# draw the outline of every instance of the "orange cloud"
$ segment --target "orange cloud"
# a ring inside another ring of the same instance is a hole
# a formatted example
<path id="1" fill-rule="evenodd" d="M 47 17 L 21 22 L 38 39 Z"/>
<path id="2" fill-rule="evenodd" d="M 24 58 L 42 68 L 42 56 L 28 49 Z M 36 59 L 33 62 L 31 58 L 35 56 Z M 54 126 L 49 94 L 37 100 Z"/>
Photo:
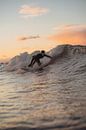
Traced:
<path id="1" fill-rule="evenodd" d="M 19 36 L 17 39 L 17 40 L 22 41 L 30 39 L 36 39 L 41 37 L 38 35 L 34 36 Z"/>
<path id="2" fill-rule="evenodd" d="M 49 39 L 59 43 L 63 43 L 61 44 L 65 43 L 78 44 L 86 44 L 86 25 L 67 25 L 65 26 L 60 27 L 62 28 L 58 27 L 60 28 L 55 28 L 53 29 L 57 30 L 56 34 L 52 35 L 48 37 Z"/>
<path id="3" fill-rule="evenodd" d="M 22 8 L 19 9 L 19 14 L 20 14 L 24 17 L 37 16 L 44 14 L 48 12 L 48 9 L 40 7 L 33 7 L 28 5 L 24 5 L 20 7 Z"/>

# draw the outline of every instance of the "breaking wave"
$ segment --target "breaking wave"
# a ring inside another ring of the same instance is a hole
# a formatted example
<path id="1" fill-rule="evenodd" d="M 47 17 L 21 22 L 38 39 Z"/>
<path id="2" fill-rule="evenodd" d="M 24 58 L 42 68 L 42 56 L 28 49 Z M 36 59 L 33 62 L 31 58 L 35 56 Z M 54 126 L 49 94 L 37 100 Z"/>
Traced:
<path id="1" fill-rule="evenodd" d="M 43 65 L 44 66 L 52 64 L 55 64 L 53 63 L 63 58 L 64 59 L 66 57 L 72 59 L 73 59 L 75 60 L 71 62 L 73 63 L 74 65 L 76 61 L 77 63 L 77 59 L 79 62 L 79 58 L 83 59 L 81 58 L 84 57 L 86 54 L 86 46 L 76 45 L 72 46 L 74 45 L 60 45 L 52 49 L 48 52 L 47 53 L 52 56 L 52 60 L 50 60 L 47 58 L 46 57 L 41 60 L 41 61 Z M 30 62 L 33 55 L 38 53 L 40 51 L 36 51 L 31 54 L 26 53 L 28 52 L 21 53 L 21 54 L 16 56 L 11 59 L 5 67 L 6 70 L 9 71 L 16 71 L 21 70 L 21 68 L 27 67 Z M 34 69 L 36 69 L 38 66 L 35 64 L 33 68 Z M 85 70 L 85 67 L 84 68 Z"/>

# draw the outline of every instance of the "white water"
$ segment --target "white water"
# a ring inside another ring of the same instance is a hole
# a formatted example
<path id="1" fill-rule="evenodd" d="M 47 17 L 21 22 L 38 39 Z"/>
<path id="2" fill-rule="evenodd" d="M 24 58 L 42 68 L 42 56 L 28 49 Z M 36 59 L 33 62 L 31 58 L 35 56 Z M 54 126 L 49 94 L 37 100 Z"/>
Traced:
<path id="1" fill-rule="evenodd" d="M 22 70 L 20 70 L 20 66 L 24 66 L 28 64 L 29 63 L 31 59 L 29 58 L 32 56 L 25 53 L 20 56 L 16 57 L 10 61 L 8 65 L 3 68 L 1 65 L 0 70 L 0 130 L 8 128 L 8 129 L 13 128 L 17 129 L 34 130 L 85 130 L 86 128 L 86 47 L 78 46 L 73 46 L 65 45 L 67 46 L 63 46 L 57 47 L 48 52 L 52 57 L 53 55 L 53 61 L 49 66 L 45 67 L 43 71 L 29 72 L 22 73 Z M 44 58 L 42 62 L 48 63 L 50 62 L 45 59 Z M 6 71 L 7 69 L 8 70 L 13 71 L 11 72 Z M 35 67 L 37 67 L 36 64 Z"/>

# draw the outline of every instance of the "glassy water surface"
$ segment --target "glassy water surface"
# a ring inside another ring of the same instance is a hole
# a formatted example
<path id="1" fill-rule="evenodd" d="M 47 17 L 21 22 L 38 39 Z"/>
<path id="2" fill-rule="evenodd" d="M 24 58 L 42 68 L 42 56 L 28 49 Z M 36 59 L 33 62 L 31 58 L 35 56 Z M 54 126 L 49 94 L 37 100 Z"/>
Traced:
<path id="1" fill-rule="evenodd" d="M 22 74 L 17 74 L 14 72 L 9 73 L 4 71 L 1 68 L 0 75 L 0 130 L 10 128 L 26 129 L 49 130 L 47 129 L 53 130 L 81 130 L 86 129 L 86 78 L 86 74 L 84 73 L 78 76 L 77 74 L 71 75 L 72 76 L 68 75 L 63 69 L 63 73 L 61 73 L 57 71 L 54 71 L 58 68 L 56 68 L 49 70 L 45 70 L 38 72 L 33 73 L 29 72 Z"/>

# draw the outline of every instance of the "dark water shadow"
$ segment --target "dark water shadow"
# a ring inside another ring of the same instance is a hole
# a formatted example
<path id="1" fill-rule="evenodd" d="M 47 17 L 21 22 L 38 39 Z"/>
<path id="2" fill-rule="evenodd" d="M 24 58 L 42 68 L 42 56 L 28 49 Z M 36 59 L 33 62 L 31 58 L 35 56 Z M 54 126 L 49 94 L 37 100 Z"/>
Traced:
<path id="1" fill-rule="evenodd" d="M 1 130 L 86 130 L 86 126 L 81 127 L 77 127 L 77 125 L 75 125 L 75 129 L 73 125 L 73 127 L 70 125 L 56 125 L 54 126 L 50 126 L 42 128 L 38 127 L 36 128 L 22 127 L 16 127 L 3 129 Z"/>

